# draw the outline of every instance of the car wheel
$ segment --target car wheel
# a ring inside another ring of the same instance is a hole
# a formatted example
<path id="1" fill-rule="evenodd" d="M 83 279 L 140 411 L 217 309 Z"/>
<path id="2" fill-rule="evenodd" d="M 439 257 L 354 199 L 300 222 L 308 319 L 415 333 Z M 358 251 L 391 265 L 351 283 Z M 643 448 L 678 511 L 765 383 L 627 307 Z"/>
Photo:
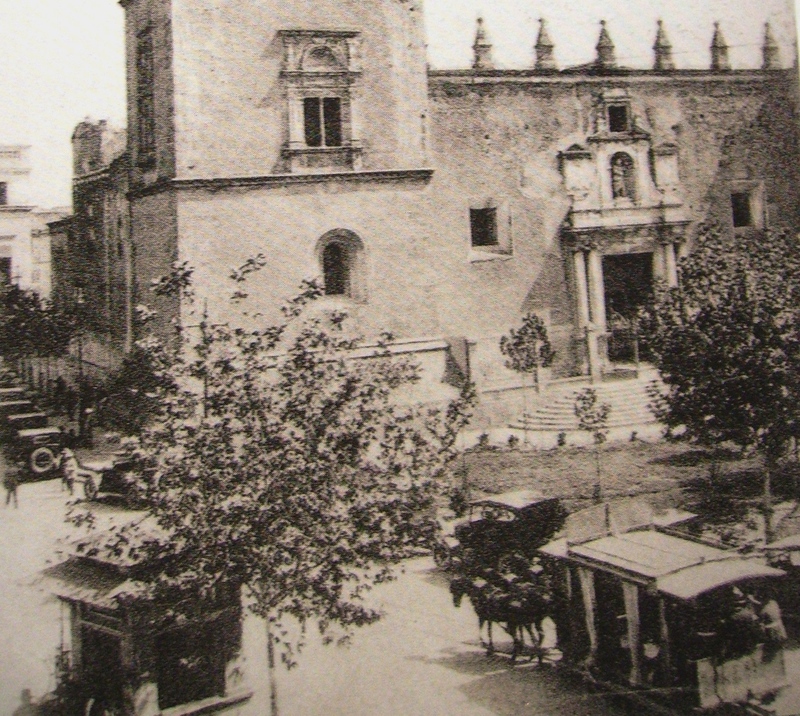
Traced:
<path id="1" fill-rule="evenodd" d="M 86 476 L 84 482 L 83 488 L 85 497 L 89 500 L 92 500 L 96 498 L 98 494 L 98 484 L 93 476 Z"/>
<path id="2" fill-rule="evenodd" d="M 51 471 L 55 466 L 56 462 L 56 458 L 51 448 L 42 446 L 36 449 L 30 454 L 28 464 L 31 471 L 37 475 L 42 475 Z"/>

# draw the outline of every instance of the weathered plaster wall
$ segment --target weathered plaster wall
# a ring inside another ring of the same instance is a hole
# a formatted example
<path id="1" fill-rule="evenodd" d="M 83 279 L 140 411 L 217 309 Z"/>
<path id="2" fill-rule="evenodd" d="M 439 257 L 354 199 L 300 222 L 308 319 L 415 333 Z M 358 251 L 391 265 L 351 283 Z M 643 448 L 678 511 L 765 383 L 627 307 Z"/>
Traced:
<path id="1" fill-rule="evenodd" d="M 431 94 L 431 123 L 435 171 L 431 182 L 372 182 L 347 180 L 273 187 L 180 190 L 179 197 L 180 255 L 197 268 L 196 280 L 209 300 L 210 311 L 223 315 L 232 287 L 223 280 L 229 269 L 261 251 L 268 264 L 248 285 L 253 310 L 272 315 L 283 300 L 293 295 L 301 279 L 321 274 L 316 242 L 329 231 L 342 228 L 355 233 L 364 244 L 365 271 L 362 302 L 327 299 L 328 305 L 346 304 L 368 335 L 386 329 L 405 339 L 423 336 L 464 336 L 475 342 L 472 353 L 474 375 L 484 386 L 517 380 L 504 368 L 497 341 L 529 311 L 539 312 L 550 325 L 550 334 L 559 355 L 555 373 L 564 375 L 574 370 L 575 319 L 568 256 L 562 252 L 560 229 L 570 206 L 559 172 L 558 153 L 592 133 L 591 119 L 595 92 L 606 86 L 626 86 L 632 97 L 633 110 L 653 137 L 653 144 L 677 143 L 684 202 L 693 224 L 714 219 L 730 227 L 730 182 L 741 174 L 764 180 L 774 222 L 797 222 L 797 200 L 790 184 L 796 171 L 787 157 L 797 156 L 794 117 L 779 76 L 753 73 L 748 76 L 683 80 L 652 77 L 613 80 L 478 84 L 458 84 L 435 78 Z M 502 207 L 510 254 L 481 253 L 470 250 L 469 206 L 482 206 L 490 200 Z"/>
<path id="2" fill-rule="evenodd" d="M 425 162 L 422 125 L 427 103 L 424 33 L 421 4 L 413 0 L 322 0 L 311 3 L 291 3 L 272 0 L 255 3 L 232 3 L 218 0 L 174 0 L 175 116 L 179 177 L 255 176 L 285 171 L 281 150 L 288 138 L 288 108 L 285 82 L 280 75 L 284 45 L 277 31 L 294 29 L 353 30 L 361 33 L 362 76 L 359 80 L 364 169 L 421 167 Z"/>
<path id="3" fill-rule="evenodd" d="M 156 296 L 150 289 L 152 281 L 168 273 L 172 264 L 179 259 L 176 197 L 172 191 L 163 192 L 138 197 L 131 202 L 131 237 L 135 282 L 133 288 L 133 306 L 142 304 L 157 312 L 152 324 L 148 327 L 163 336 L 173 335 L 170 322 L 179 317 L 179 305 L 177 299 Z"/>

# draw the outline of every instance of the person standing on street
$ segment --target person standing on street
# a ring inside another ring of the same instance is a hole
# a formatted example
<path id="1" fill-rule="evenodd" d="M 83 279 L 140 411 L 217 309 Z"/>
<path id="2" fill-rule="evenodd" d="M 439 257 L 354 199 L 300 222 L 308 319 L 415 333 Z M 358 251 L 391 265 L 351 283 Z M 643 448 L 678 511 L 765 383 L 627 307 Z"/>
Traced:
<path id="1" fill-rule="evenodd" d="M 12 716 L 40 716 L 41 710 L 37 705 L 32 702 L 32 695 L 30 689 L 25 688 L 21 694 L 21 705 L 15 709 Z"/>
<path id="2" fill-rule="evenodd" d="M 14 507 L 18 509 L 18 502 L 17 489 L 19 482 L 18 468 L 6 465 L 3 477 L 3 485 L 6 491 L 6 500 L 5 502 L 6 508 L 10 503 L 13 496 Z"/>

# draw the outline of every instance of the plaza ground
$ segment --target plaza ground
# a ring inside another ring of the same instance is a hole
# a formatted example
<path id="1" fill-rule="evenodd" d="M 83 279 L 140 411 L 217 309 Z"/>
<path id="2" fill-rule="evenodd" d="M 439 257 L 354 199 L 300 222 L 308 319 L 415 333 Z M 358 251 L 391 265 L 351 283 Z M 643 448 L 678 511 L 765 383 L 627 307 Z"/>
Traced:
<path id="1" fill-rule="evenodd" d="M 379 623 L 357 630 L 348 646 L 323 646 L 312 628 L 297 669 L 277 669 L 281 716 L 337 715 L 358 716 L 460 715 L 469 716 L 513 716 L 520 714 L 586 716 L 623 716 L 635 708 L 590 691 L 580 681 L 551 666 L 522 663 L 514 667 L 504 655 L 488 658 L 478 642 L 477 621 L 469 604 L 454 609 L 445 577 L 425 557 L 407 562 L 397 581 L 378 587 L 370 598 L 386 615 Z M 53 666 L 56 649 L 68 627 L 67 616 L 40 575 L 43 569 L 62 560 L 72 530 L 64 521 L 70 498 L 57 480 L 20 485 L 18 508 L 0 506 L 0 642 L 0 716 L 11 714 L 24 687 L 39 696 L 54 688 Z M 601 456 L 601 486 L 606 496 L 639 492 L 650 493 L 650 500 L 672 502 L 693 500 L 692 486 L 716 464 L 721 483 L 739 502 L 754 503 L 758 496 L 759 460 L 724 451 L 712 456 L 683 445 L 632 443 L 605 446 Z M 529 486 L 564 497 L 573 510 L 591 498 L 595 464 L 591 450 L 568 447 L 552 451 L 494 450 L 468 452 L 463 459 L 471 489 L 490 492 Z M 243 646 L 255 695 L 249 702 L 229 712 L 238 716 L 269 714 L 264 624 L 250 616 L 245 622 Z M 118 507 L 96 503 L 92 508 L 101 523 L 119 517 Z M 800 673 L 800 653 L 790 652 L 794 673 Z"/>

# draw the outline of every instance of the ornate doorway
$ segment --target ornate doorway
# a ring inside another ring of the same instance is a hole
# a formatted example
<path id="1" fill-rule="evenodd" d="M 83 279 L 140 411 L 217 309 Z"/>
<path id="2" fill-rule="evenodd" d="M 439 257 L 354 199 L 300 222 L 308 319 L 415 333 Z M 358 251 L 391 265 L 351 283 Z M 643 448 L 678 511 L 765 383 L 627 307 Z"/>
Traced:
<path id="1" fill-rule="evenodd" d="M 637 363 L 639 359 L 635 319 L 640 308 L 648 302 L 653 292 L 653 253 L 649 252 L 635 253 L 603 256 L 604 293 L 606 310 L 606 323 L 608 334 L 608 360 L 612 363 Z"/>

